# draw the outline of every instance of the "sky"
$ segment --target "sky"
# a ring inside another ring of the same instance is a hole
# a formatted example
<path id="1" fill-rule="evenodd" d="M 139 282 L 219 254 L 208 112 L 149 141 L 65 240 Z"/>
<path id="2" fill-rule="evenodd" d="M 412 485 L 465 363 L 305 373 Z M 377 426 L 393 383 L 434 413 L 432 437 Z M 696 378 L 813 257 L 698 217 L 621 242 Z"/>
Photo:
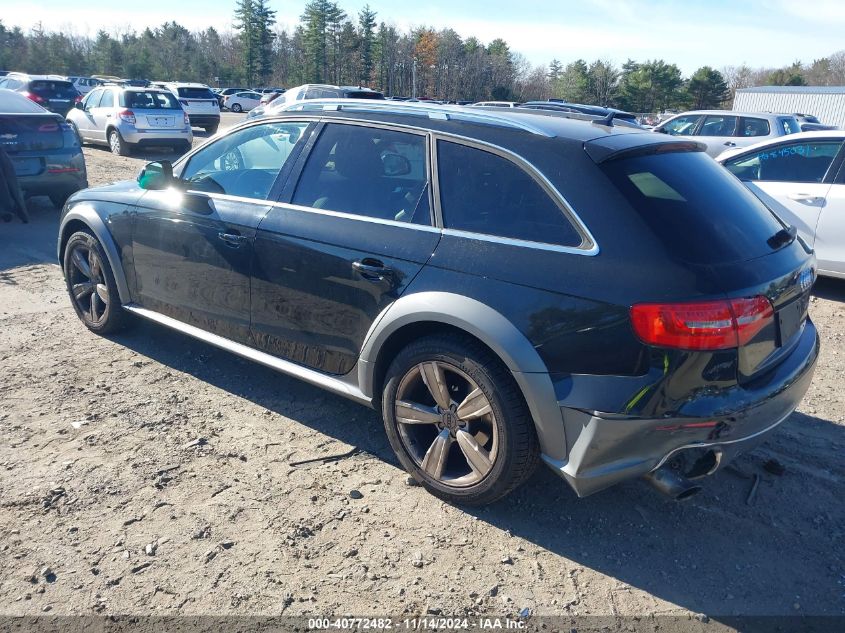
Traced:
<path id="1" fill-rule="evenodd" d="M 544 65 L 555 58 L 565 64 L 576 59 L 609 59 L 620 65 L 629 58 L 639 61 L 658 59 L 677 64 L 687 76 L 703 64 L 718 68 L 745 63 L 753 67 L 779 67 L 798 60 L 809 62 L 845 48 L 845 0 L 667 0 L 459 0 L 425 0 L 414 2 L 369 0 L 369 4 L 378 14 L 377 18 L 402 29 L 418 26 L 451 27 L 464 37 L 475 36 L 485 43 L 500 36 L 534 65 Z M 29 28 L 40 21 L 46 29 L 93 35 L 98 29 L 137 30 L 174 20 L 192 30 L 211 26 L 224 31 L 232 27 L 234 0 L 144 0 L 119 4 L 111 0 L 86 0 L 77 3 L 64 0 L 0 0 L 0 20 L 7 26 Z M 281 25 L 292 27 L 297 23 L 306 0 L 268 0 Z M 368 0 L 339 0 L 338 4 L 350 15 L 355 15 Z"/>

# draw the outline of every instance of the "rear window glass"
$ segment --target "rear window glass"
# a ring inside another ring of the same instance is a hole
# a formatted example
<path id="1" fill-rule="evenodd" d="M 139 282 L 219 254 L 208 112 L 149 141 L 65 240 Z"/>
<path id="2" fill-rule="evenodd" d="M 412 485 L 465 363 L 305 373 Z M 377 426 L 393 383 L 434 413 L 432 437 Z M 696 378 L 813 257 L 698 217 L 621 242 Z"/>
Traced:
<path id="1" fill-rule="evenodd" d="M 78 93 L 71 83 L 66 81 L 56 81 L 36 80 L 29 83 L 29 88 L 32 92 L 41 96 L 48 96 L 54 98 L 74 98 Z"/>
<path id="2" fill-rule="evenodd" d="M 770 134 L 770 129 L 769 122 L 764 119 L 747 117 L 743 117 L 740 129 L 737 135 L 746 137 L 767 136 Z"/>
<path id="3" fill-rule="evenodd" d="M 800 133 L 801 129 L 800 125 L 796 119 L 792 118 L 784 118 L 779 121 L 784 134 L 789 134 Z"/>
<path id="4" fill-rule="evenodd" d="M 189 87 L 179 87 L 177 90 L 180 97 L 188 99 L 203 99 L 216 100 L 215 96 L 209 88 Z"/>
<path id="5" fill-rule="evenodd" d="M 120 103 L 122 107 L 141 109 L 182 109 L 176 98 L 171 93 L 152 91 L 128 91 L 121 94 Z"/>
<path id="6" fill-rule="evenodd" d="M 737 180 L 702 151 L 638 156 L 605 163 L 600 167 L 628 201 L 636 212 L 676 259 L 699 264 L 719 264 L 751 259 L 772 252 L 767 240 L 784 227 L 769 210 Z"/>

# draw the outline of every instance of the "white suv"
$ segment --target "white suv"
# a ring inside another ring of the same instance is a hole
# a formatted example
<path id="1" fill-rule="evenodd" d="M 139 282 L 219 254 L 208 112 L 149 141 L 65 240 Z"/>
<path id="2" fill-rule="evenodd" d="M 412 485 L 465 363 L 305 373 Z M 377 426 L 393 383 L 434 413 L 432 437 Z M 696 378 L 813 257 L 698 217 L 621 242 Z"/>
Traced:
<path id="1" fill-rule="evenodd" d="M 167 88 L 177 97 L 190 120 L 191 126 L 204 128 L 210 134 L 215 134 L 219 126 L 220 120 L 220 110 L 217 97 L 207 85 L 199 83 L 172 82 L 167 84 Z"/>

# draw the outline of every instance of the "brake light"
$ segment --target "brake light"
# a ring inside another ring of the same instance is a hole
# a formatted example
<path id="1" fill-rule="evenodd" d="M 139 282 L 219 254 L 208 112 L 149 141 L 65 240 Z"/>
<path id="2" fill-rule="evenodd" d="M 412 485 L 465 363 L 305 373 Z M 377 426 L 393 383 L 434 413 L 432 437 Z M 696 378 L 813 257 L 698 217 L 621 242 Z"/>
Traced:
<path id="1" fill-rule="evenodd" d="M 133 111 L 129 110 L 123 110 L 118 113 L 118 117 L 123 121 L 127 123 L 134 124 L 136 123 L 136 119 Z"/>
<path id="2" fill-rule="evenodd" d="M 34 93 L 30 92 L 24 92 L 23 95 L 27 98 L 34 102 L 41 104 L 45 102 L 44 98 Z"/>
<path id="3" fill-rule="evenodd" d="M 762 296 L 721 301 L 666 304 L 636 304 L 631 309 L 631 319 L 636 334 L 643 342 L 655 346 L 694 350 L 713 350 L 734 348 L 745 345 L 773 320 L 773 309 L 768 299 Z"/>
<path id="4" fill-rule="evenodd" d="M 184 124 L 187 126 L 191 125 L 190 124 L 190 119 L 188 114 L 183 112 L 184 120 Z"/>
<path id="5" fill-rule="evenodd" d="M 81 102 L 83 99 L 83 95 L 79 94 L 74 98 L 74 102 L 77 104 Z"/>

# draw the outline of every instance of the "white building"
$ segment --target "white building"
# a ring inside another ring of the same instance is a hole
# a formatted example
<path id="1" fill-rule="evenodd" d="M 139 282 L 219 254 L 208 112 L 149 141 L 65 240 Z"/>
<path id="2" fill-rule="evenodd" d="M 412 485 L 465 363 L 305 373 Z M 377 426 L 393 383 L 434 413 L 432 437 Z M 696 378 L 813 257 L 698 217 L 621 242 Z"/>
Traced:
<path id="1" fill-rule="evenodd" d="M 763 86 L 736 90 L 733 106 L 733 110 L 751 112 L 802 113 L 816 116 L 824 124 L 845 128 L 845 86 Z"/>

